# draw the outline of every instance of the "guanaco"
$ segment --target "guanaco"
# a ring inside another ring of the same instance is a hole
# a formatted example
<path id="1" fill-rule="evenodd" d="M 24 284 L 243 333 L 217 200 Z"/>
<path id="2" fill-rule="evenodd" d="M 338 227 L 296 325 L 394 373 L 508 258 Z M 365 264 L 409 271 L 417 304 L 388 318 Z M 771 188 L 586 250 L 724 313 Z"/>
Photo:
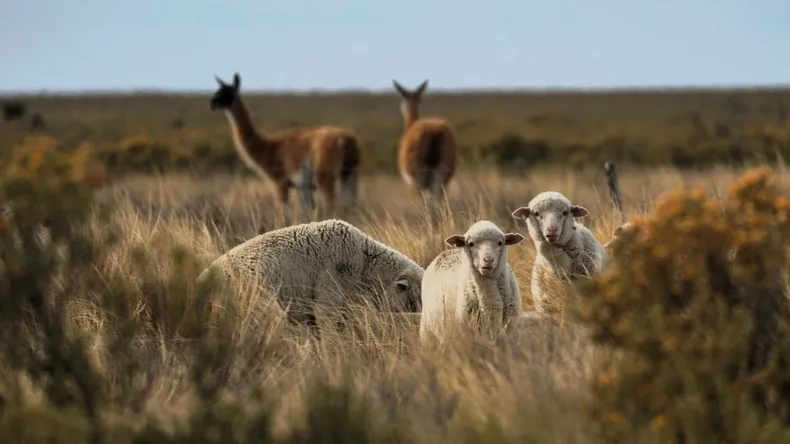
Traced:
<path id="1" fill-rule="evenodd" d="M 454 133 L 448 122 L 444 119 L 436 117 L 424 118 L 419 118 L 418 109 L 422 96 L 428 85 L 428 79 L 421 83 L 416 89 L 411 91 L 401 85 L 394 79 L 393 84 L 401 98 L 400 107 L 404 122 L 404 130 L 400 140 L 398 158 L 399 168 L 403 179 L 407 185 L 419 191 L 429 191 L 437 196 L 443 196 L 448 183 L 455 173 L 456 163 L 456 143 Z"/>
<path id="2" fill-rule="evenodd" d="M 358 174 L 360 159 L 360 143 L 355 133 L 345 128 L 327 125 L 304 129 L 292 129 L 273 134 L 263 134 L 256 130 L 247 109 L 240 96 L 241 78 L 236 72 L 231 85 L 214 76 L 219 86 L 210 103 L 211 110 L 224 110 L 229 120 L 236 150 L 246 165 L 261 177 L 269 180 L 274 187 L 276 199 L 281 209 L 288 201 L 290 188 L 299 188 L 305 205 L 314 210 L 313 190 L 318 189 L 330 208 L 334 205 L 336 179 L 340 182 L 340 200 L 344 205 L 356 201 Z"/>

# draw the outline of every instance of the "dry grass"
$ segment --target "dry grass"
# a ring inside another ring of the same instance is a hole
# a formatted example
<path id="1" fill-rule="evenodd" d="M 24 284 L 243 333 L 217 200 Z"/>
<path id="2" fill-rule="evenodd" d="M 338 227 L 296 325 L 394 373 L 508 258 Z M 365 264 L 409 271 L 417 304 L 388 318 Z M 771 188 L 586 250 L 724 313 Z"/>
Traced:
<path id="1" fill-rule="evenodd" d="M 595 347 L 580 329 L 569 326 L 522 329 L 515 340 L 495 346 L 462 336 L 455 345 L 440 350 L 417 347 L 415 319 L 360 308 L 353 317 L 355 326 L 346 334 L 330 331 L 319 342 L 311 341 L 305 331 L 286 322 L 271 298 L 251 290 L 215 297 L 208 313 L 192 283 L 200 269 L 229 248 L 260 233 L 315 216 L 302 215 L 286 221 L 276 219 L 274 201 L 267 185 L 254 178 L 221 174 L 205 177 L 170 174 L 158 176 L 130 176 L 97 192 L 96 205 L 108 204 L 108 218 L 91 217 L 88 228 L 96 255 L 92 263 L 94 279 L 106 286 L 68 286 L 57 296 L 66 299 L 71 334 L 83 337 L 103 383 L 104 402 L 101 416 L 106 439 L 129 443 L 132 430 L 142 442 L 163 442 L 168 434 L 192 442 L 255 442 L 270 434 L 292 442 L 591 442 L 587 412 L 591 373 L 598 359 L 611 359 L 608 353 Z M 359 207 L 341 216 L 366 232 L 411 257 L 424 267 L 445 247 L 442 240 L 485 217 L 507 230 L 526 232 L 509 214 L 544 189 L 560 191 L 592 212 L 583 222 L 605 243 L 621 220 L 609 200 L 602 171 L 531 170 L 525 177 L 501 177 L 492 172 L 461 172 L 449 191 L 446 205 L 432 212 L 396 178 L 383 175 L 362 177 Z M 687 185 L 705 185 L 716 195 L 741 171 L 722 167 L 705 173 L 670 169 L 620 171 L 619 181 L 627 217 L 648 212 L 657 196 Z M 70 442 L 87 442 L 90 428 L 80 416 L 46 422 L 24 414 L 48 406 L 36 384 L 23 384 L 23 410 L 8 411 L 0 429 L 7 436 L 24 436 L 24 424 L 36 424 L 37 432 Z M 528 311 L 531 306 L 529 287 L 534 248 L 528 240 L 508 252 Z M 128 319 L 135 327 L 128 333 L 122 317 L 103 306 L 102 291 L 122 295 L 129 302 Z M 126 333 L 134 337 L 121 355 L 111 345 Z M 9 425 L 11 413 L 30 422 Z M 786 175 L 781 175 L 783 188 L 790 186 Z"/>
<path id="2" fill-rule="evenodd" d="M 271 301 L 248 294 L 238 301 L 238 317 L 233 321 L 243 355 L 235 358 L 239 364 L 233 370 L 247 375 L 230 386 L 265 386 L 275 398 L 286 400 L 278 417 L 279 426 L 286 429 L 294 417 L 287 413 L 304 402 L 306 380 L 338 381 L 348 369 L 354 386 L 375 400 L 372 405 L 403 417 L 412 434 L 433 443 L 465 424 L 464 415 L 481 422 L 489 411 L 502 420 L 506 435 L 526 430 L 525 423 L 535 422 L 537 436 L 545 432 L 549 441 L 585 440 L 583 431 L 562 427 L 581 412 L 594 351 L 589 343 L 578 338 L 550 351 L 545 346 L 548 339 L 525 331 L 516 349 L 494 350 L 481 345 L 467 344 L 442 353 L 418 352 L 413 341 L 414 325 L 365 311 L 358 317 L 371 327 L 352 340 L 343 336 L 330 337 L 319 344 L 305 344 L 284 325 Z M 169 250 L 177 244 L 195 253 L 203 264 L 237 243 L 280 225 L 273 216 L 271 196 L 261 182 L 227 175 L 200 181 L 193 177 L 174 175 L 155 178 L 139 177 L 117 184 L 103 194 L 114 202 L 112 221 L 118 225 L 121 241 L 105 254 L 105 274 L 133 275 L 128 259 L 132 250 L 141 246 L 147 253 L 149 268 L 142 279 L 163 279 Z M 444 248 L 443 240 L 447 235 L 463 231 L 476 220 L 484 217 L 510 230 L 526 231 L 509 216 L 511 211 L 545 188 L 559 191 L 591 210 L 592 216 L 583 221 L 604 241 L 619 221 L 608 200 L 601 173 L 546 172 L 523 178 L 502 179 L 494 174 L 464 174 L 448 194 L 448 205 L 433 224 L 428 222 L 421 202 L 404 196 L 402 184 L 385 177 L 366 178 L 360 210 L 345 219 L 425 265 Z M 706 184 L 714 193 L 722 190 L 739 172 L 723 168 L 713 173 L 685 173 L 674 170 L 624 171 L 619 178 L 628 215 L 646 212 L 659 194 L 685 185 Z M 157 416 L 188 400 L 188 393 L 181 393 L 177 368 L 164 368 L 156 380 L 157 391 L 146 402 L 146 408 Z M 511 250 L 509 258 L 519 280 L 526 307 L 530 307 L 529 288 L 531 263 L 535 253 L 529 241 Z M 153 337 L 167 363 L 174 338 Z M 377 412 L 378 421 L 389 416 L 384 412 Z"/>

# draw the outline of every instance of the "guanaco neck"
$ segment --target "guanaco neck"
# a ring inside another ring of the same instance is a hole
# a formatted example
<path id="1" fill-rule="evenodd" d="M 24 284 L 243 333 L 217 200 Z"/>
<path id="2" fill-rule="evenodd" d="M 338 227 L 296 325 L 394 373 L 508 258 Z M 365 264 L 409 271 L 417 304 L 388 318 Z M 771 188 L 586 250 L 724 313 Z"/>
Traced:
<path id="1" fill-rule="evenodd" d="M 255 148 L 256 145 L 261 145 L 264 140 L 264 136 L 257 132 L 253 124 L 249 113 L 241 98 L 237 97 L 233 102 L 229 109 L 225 111 L 230 123 L 235 143 L 238 149 L 248 151 Z"/>
<path id="2" fill-rule="evenodd" d="M 404 129 L 408 129 L 413 123 L 417 121 L 419 117 L 418 108 L 417 104 L 409 101 L 401 101 L 401 113 L 403 117 L 404 123 Z"/>
<path id="3" fill-rule="evenodd" d="M 240 97 L 236 97 L 232 105 L 224 112 L 230 122 L 231 130 L 233 133 L 233 142 L 240 154 L 244 155 L 248 155 L 254 152 L 268 151 L 274 148 L 274 143 L 265 136 L 256 130 L 249 112 Z"/>
<path id="4" fill-rule="evenodd" d="M 241 98 L 237 97 L 226 113 L 231 126 L 235 148 L 242 159 L 248 166 L 260 174 L 277 180 L 276 174 L 271 162 L 278 144 L 257 131 L 253 124 L 249 113 Z"/>

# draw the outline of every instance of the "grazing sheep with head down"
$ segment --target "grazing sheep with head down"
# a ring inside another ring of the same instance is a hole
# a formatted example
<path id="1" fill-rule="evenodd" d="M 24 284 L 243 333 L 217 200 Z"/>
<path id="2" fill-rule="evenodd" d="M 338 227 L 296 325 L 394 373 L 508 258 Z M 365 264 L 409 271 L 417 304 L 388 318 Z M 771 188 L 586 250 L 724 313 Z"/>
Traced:
<path id="1" fill-rule="evenodd" d="M 458 234 L 448 237 L 444 242 L 455 248 L 443 251 L 427 267 L 422 284 L 422 302 L 423 310 L 420 326 L 420 337 L 424 343 L 433 335 L 441 337 L 450 322 L 466 325 L 477 319 L 478 331 L 485 332 L 493 339 L 504 329 L 509 332 L 516 327 L 521 309 L 521 300 L 515 275 L 507 261 L 507 246 L 520 243 L 525 237 L 514 232 L 506 234 L 490 221 L 479 221 L 471 226 L 464 235 Z"/>
<path id="2" fill-rule="evenodd" d="M 607 257 L 606 252 L 590 230 L 574 220 L 589 215 L 588 210 L 581 206 L 572 204 L 570 200 L 559 192 L 547 191 L 539 194 L 531 200 L 528 206 L 519 208 L 512 213 L 512 217 L 525 219 L 528 227 L 529 233 L 535 245 L 537 253 L 532 272 L 531 291 L 536 310 L 553 312 L 557 308 L 548 303 L 549 293 L 546 278 L 551 275 L 572 281 L 601 272 Z"/>
<path id="3" fill-rule="evenodd" d="M 274 294 L 292 321 L 301 322 L 316 328 L 314 303 L 343 304 L 347 302 L 342 295 L 348 290 L 361 291 L 370 296 L 369 301 L 383 309 L 387 307 L 399 311 L 419 312 L 420 290 L 423 270 L 418 264 L 394 249 L 377 241 L 347 222 L 333 219 L 287 227 L 265 233 L 237 246 L 217 259 L 202 272 L 197 281 L 206 281 L 215 269 L 223 277 L 251 277 L 260 279 L 261 289 Z"/>

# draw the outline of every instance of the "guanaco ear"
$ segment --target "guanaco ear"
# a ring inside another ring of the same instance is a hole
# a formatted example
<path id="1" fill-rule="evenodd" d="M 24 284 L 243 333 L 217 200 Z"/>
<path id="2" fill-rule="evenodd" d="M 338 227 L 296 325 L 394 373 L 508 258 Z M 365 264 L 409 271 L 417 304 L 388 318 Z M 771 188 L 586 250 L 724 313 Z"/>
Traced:
<path id="1" fill-rule="evenodd" d="M 524 218 L 522 219 L 526 219 L 531 213 L 529 207 L 521 207 L 512 212 L 512 217 L 519 219 Z"/>
<path id="2" fill-rule="evenodd" d="M 463 235 L 453 235 L 445 239 L 445 243 L 450 246 L 458 248 L 458 247 L 462 247 L 466 245 L 465 239 Z"/>
<path id="3" fill-rule="evenodd" d="M 214 75 L 214 77 L 216 81 L 220 87 L 225 86 L 227 85 L 216 75 Z"/>
<path id="4" fill-rule="evenodd" d="M 426 79 L 420 84 L 414 92 L 413 95 L 416 98 L 420 98 L 426 89 L 428 85 L 428 79 Z"/>
<path id="5" fill-rule="evenodd" d="M 571 213 L 573 217 L 580 218 L 588 215 L 589 211 L 585 208 L 582 206 L 577 205 L 573 205 L 571 208 Z"/>
<path id="6" fill-rule="evenodd" d="M 407 90 L 395 80 L 393 78 L 393 85 L 394 87 L 397 91 L 400 96 L 404 98 L 408 98 L 410 95 L 408 90 Z"/>
<path id="7" fill-rule="evenodd" d="M 233 85 L 235 90 L 239 90 L 240 86 L 240 77 L 238 73 L 235 73 L 234 76 L 233 80 L 234 84 Z"/>
<path id="8" fill-rule="evenodd" d="M 508 245 L 514 245 L 518 244 L 524 240 L 524 236 L 518 233 L 507 233 L 505 236 L 505 244 Z"/>

